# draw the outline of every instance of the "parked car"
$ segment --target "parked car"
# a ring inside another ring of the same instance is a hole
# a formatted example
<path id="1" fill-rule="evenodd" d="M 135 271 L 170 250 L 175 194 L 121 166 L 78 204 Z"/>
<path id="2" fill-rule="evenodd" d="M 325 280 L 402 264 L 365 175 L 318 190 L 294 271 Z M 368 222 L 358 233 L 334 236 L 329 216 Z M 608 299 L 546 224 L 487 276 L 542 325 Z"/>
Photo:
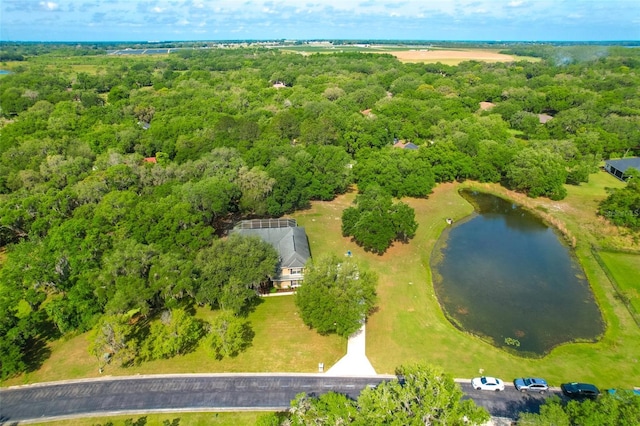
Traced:
<path id="1" fill-rule="evenodd" d="M 538 378 L 520 378 L 514 380 L 514 384 L 516 389 L 522 392 L 530 391 L 531 392 L 538 392 L 543 395 L 548 389 L 548 383 L 544 379 Z"/>
<path id="2" fill-rule="evenodd" d="M 562 391 L 566 396 L 574 398 L 593 398 L 597 397 L 600 393 L 599 389 L 595 385 L 591 384 L 583 383 L 571 382 L 573 383 L 566 383 L 561 385 Z"/>
<path id="3" fill-rule="evenodd" d="M 505 388 L 504 382 L 497 378 L 486 376 L 476 378 L 472 379 L 471 384 L 474 389 L 479 390 L 484 390 L 503 391 Z"/>

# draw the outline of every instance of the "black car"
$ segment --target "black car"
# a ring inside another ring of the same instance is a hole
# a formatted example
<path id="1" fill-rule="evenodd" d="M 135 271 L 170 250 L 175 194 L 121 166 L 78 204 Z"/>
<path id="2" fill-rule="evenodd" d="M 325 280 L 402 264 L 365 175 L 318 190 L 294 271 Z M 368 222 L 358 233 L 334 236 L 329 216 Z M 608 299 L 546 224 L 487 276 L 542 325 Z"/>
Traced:
<path id="1" fill-rule="evenodd" d="M 583 383 L 571 382 L 573 383 L 566 383 L 561 385 L 562 392 L 567 396 L 574 398 L 596 398 L 600 393 L 599 389 L 595 385 L 591 384 Z"/>

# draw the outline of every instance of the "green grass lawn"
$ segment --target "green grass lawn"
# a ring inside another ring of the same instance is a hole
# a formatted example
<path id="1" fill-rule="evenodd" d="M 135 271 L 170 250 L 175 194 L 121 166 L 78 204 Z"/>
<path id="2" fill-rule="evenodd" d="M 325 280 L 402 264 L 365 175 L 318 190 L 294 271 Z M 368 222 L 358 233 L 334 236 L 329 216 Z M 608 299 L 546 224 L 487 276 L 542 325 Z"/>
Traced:
<path id="1" fill-rule="evenodd" d="M 408 245 L 397 244 L 382 256 L 366 253 L 347 239 L 340 236 L 340 215 L 353 199 L 354 194 L 348 194 L 332 202 L 315 203 L 311 209 L 294 215 L 307 230 L 314 257 L 328 252 L 343 253 L 350 249 L 354 258 L 379 274 L 379 309 L 370 319 L 367 326 L 367 355 L 378 373 L 393 373 L 396 366 L 404 363 L 424 361 L 441 366 L 455 377 L 473 377 L 481 371 L 509 380 L 521 376 L 533 375 L 545 377 L 555 386 L 565 381 L 590 381 L 604 387 L 636 385 L 640 372 L 640 332 L 625 308 L 613 295 L 611 284 L 591 254 L 589 244 L 581 241 L 591 241 L 593 236 L 585 233 L 585 223 L 599 221 L 594 212 L 598 201 L 606 196 L 604 186 L 614 184 L 605 174 L 597 174 L 590 184 L 578 187 L 568 187 L 569 195 L 566 201 L 554 202 L 547 199 L 532 200 L 498 186 L 467 183 L 439 185 L 427 200 L 412 199 L 404 200 L 415 209 L 419 226 L 417 235 Z M 539 359 L 528 359 L 510 354 L 453 327 L 445 318 L 437 300 L 431 282 L 429 260 L 432 249 L 446 223 L 447 216 L 458 220 L 472 212 L 472 207 L 456 193 L 459 188 L 470 185 L 518 201 L 539 212 L 551 223 L 555 223 L 577 242 L 576 252 L 590 281 L 608 327 L 599 343 L 574 343 L 555 348 L 549 355 Z"/>
<path id="2" fill-rule="evenodd" d="M 130 419 L 135 422 L 142 418 L 146 419 L 145 426 L 164 426 L 164 421 L 172 422 L 176 419 L 179 419 L 179 426 L 225 426 L 254 425 L 259 417 L 264 414 L 261 412 L 215 412 L 213 413 L 174 413 L 152 414 L 136 414 L 102 417 L 97 417 L 75 418 L 49 422 L 31 423 L 29 424 L 53 426 L 92 426 L 103 425 L 110 421 L 115 426 L 124 426 L 126 420 Z"/>
<path id="3" fill-rule="evenodd" d="M 203 348 L 199 348 L 194 352 L 170 359 L 153 361 L 126 368 L 108 365 L 103 374 L 115 376 L 143 374 L 244 372 L 317 372 L 318 362 L 324 362 L 325 366 L 329 367 L 339 360 L 346 352 L 346 339 L 335 336 L 321 336 L 303 324 L 297 313 L 293 296 L 267 297 L 249 317 L 255 334 L 251 347 L 236 357 L 216 360 Z M 92 377 L 98 377 L 98 362 L 88 353 L 89 333 L 83 334 L 49 343 L 50 355 L 38 370 L 6 381 L 5 386 L 28 383 Z M 216 314 L 207 308 L 200 308 L 197 313 L 198 318 L 210 319 Z"/>
<path id="4" fill-rule="evenodd" d="M 636 312 L 640 314 L 640 254 L 617 252 L 602 251 L 598 253 L 605 263 L 609 271 L 613 276 L 618 286 Z"/>

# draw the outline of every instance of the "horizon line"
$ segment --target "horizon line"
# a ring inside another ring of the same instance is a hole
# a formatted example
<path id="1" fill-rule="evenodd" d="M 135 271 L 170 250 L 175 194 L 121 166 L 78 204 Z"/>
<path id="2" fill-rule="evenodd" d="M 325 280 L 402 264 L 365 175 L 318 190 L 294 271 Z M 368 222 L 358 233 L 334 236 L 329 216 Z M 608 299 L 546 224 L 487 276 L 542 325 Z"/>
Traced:
<path id="1" fill-rule="evenodd" d="M 558 40 L 525 40 L 469 39 L 419 39 L 369 38 L 302 38 L 298 39 L 288 38 L 265 38 L 213 39 L 153 40 L 7 40 L 0 38 L 0 42 L 5 43 L 58 43 L 62 44 L 75 43 L 89 44 L 90 43 L 143 43 L 148 44 L 171 43 L 192 43 L 211 42 L 215 43 L 228 42 L 242 43 L 251 42 L 288 42 L 293 43 L 297 42 L 324 41 L 379 42 L 417 42 L 421 43 L 432 42 L 467 43 L 579 43 L 635 43 L 640 44 L 640 39 L 584 40 L 556 39 Z"/>

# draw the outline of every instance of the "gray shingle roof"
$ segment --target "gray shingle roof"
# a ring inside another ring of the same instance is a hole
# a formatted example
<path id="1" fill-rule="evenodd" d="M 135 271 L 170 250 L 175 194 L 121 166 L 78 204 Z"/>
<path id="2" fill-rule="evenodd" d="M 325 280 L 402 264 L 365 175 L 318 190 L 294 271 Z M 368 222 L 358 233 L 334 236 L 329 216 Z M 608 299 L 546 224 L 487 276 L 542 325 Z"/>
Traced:
<path id="1" fill-rule="evenodd" d="M 306 233 L 304 227 L 286 227 L 282 228 L 244 229 L 233 230 L 241 235 L 247 235 L 258 236 L 262 239 L 270 244 L 278 251 L 280 258 L 280 266 L 285 268 L 298 267 L 304 267 L 307 260 L 311 257 L 310 253 L 310 249 Z"/>
<path id="2" fill-rule="evenodd" d="M 604 163 L 624 173 L 630 168 L 634 168 L 640 171 L 640 157 L 634 157 L 632 158 L 627 158 L 612 160 L 608 160 Z"/>

